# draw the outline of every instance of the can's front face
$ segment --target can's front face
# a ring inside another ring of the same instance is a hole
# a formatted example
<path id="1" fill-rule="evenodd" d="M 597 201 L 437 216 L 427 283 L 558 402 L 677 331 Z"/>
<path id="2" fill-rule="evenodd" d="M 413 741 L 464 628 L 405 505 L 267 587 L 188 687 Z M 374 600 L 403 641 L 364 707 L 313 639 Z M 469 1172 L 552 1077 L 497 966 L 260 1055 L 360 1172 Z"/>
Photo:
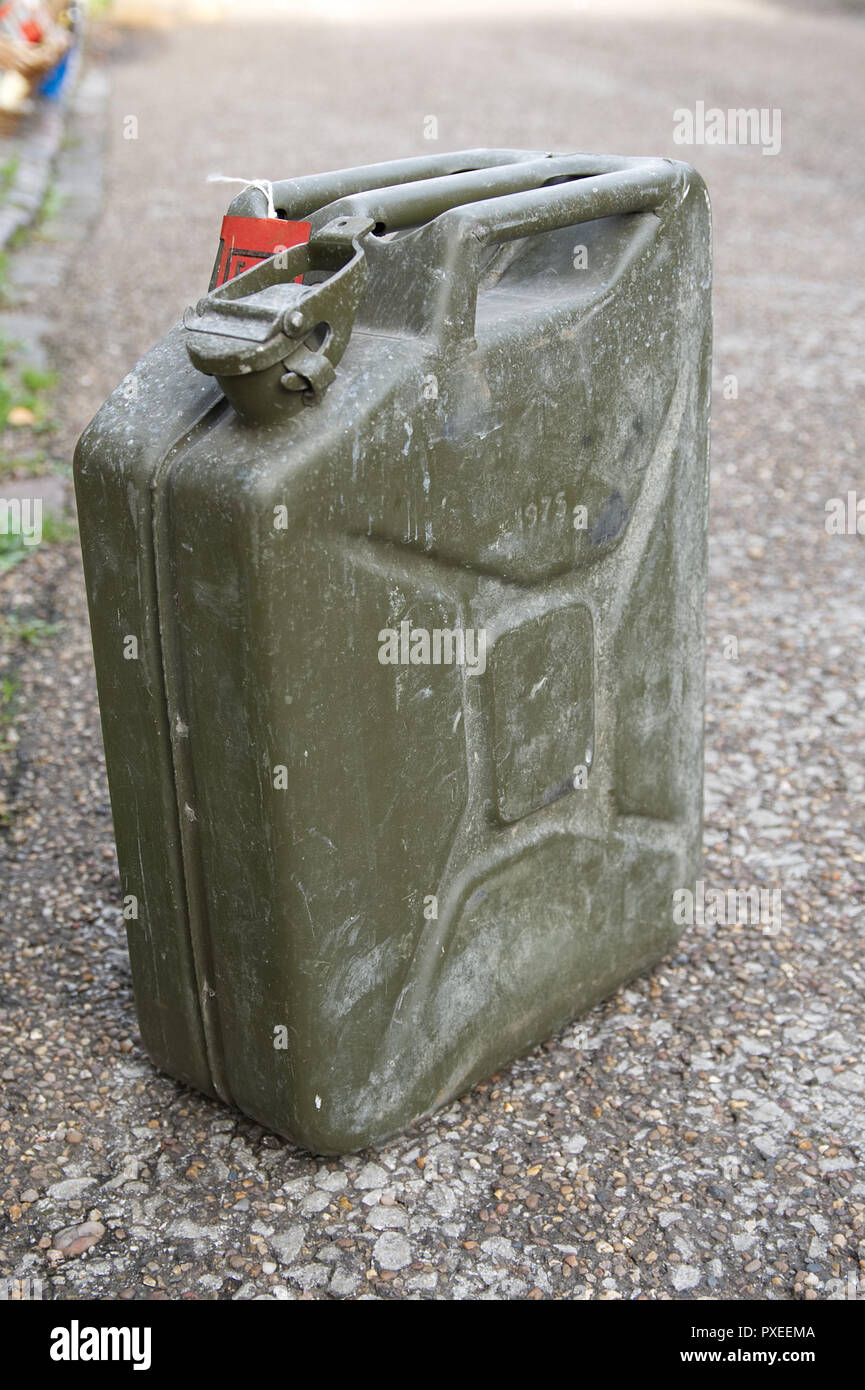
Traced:
<path id="1" fill-rule="evenodd" d="M 522 1053 L 662 956 L 676 939 L 672 894 L 695 883 L 700 841 L 709 349 L 710 216 L 701 181 L 681 165 L 673 195 L 657 210 L 605 216 L 512 239 L 477 261 L 471 334 L 420 330 L 420 286 L 443 283 L 441 222 L 368 247 L 368 283 L 332 384 L 310 405 L 274 423 L 249 424 L 188 361 L 180 332 L 164 341 L 102 410 L 79 447 L 77 480 L 107 759 L 125 895 L 139 906 L 128 927 L 141 1028 L 156 1063 L 319 1152 L 348 1151 L 385 1137 Z M 137 664 L 122 655 L 127 636 L 138 637 Z"/>

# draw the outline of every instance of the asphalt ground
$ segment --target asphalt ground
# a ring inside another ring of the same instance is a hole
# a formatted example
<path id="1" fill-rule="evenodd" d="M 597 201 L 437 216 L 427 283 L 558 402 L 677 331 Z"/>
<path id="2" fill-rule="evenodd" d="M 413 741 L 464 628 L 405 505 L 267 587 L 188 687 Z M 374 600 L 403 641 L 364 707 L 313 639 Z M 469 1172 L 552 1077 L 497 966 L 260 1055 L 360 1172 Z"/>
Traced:
<path id="1" fill-rule="evenodd" d="M 281 177 L 416 153 L 489 145 L 687 157 L 706 177 L 714 207 L 716 285 L 707 722 L 705 884 L 779 891 L 781 909 L 770 930 L 737 923 L 689 927 L 676 954 L 540 1049 L 378 1151 L 325 1162 L 155 1072 L 138 1040 L 125 951 L 79 554 L 73 541 L 45 543 L 0 577 L 3 613 L 19 620 L 0 651 L 15 692 L 4 733 L 0 993 L 0 1187 L 0 1273 L 41 1279 L 48 1298 L 865 1299 L 862 1002 L 865 595 L 862 536 L 826 532 L 826 501 L 865 489 L 861 457 L 863 177 L 861 155 L 865 29 L 856 14 L 742 5 L 693 17 L 576 14 L 550 19 L 256 25 L 102 34 L 90 62 L 111 83 L 97 138 L 90 122 L 70 189 L 104 179 L 99 206 L 56 213 L 56 240 L 24 249 L 27 273 L 13 279 L 29 313 L 42 318 L 59 380 L 51 454 L 62 461 L 103 397 L 206 287 L 227 194 L 207 174 Z M 780 146 L 676 144 L 676 110 L 695 106 L 778 110 Z M 438 121 L 438 142 L 423 138 L 427 116 Z M 20 623 L 49 623 L 22 639 Z"/>

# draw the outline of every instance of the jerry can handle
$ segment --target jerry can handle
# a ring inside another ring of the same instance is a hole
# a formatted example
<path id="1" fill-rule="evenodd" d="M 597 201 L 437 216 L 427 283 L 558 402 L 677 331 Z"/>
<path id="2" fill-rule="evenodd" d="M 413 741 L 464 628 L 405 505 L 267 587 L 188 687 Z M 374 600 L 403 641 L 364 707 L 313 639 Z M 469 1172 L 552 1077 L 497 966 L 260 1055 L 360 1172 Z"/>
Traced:
<path id="1" fill-rule="evenodd" d="M 609 214 L 587 212 L 571 214 L 568 193 L 580 189 L 579 207 L 594 199 L 604 202 L 612 189 L 620 196 L 637 198 L 643 211 L 647 197 L 652 206 L 660 206 L 676 188 L 682 166 L 665 159 L 633 158 L 576 154 L 526 158 L 447 174 L 428 174 L 410 182 L 369 188 L 343 196 L 309 216 L 313 227 L 339 216 L 364 216 L 374 219 L 377 235 L 424 224 L 458 208 L 474 207 L 476 216 L 497 221 L 491 207 L 479 211 L 480 205 L 496 200 L 504 208 L 505 200 L 521 194 L 536 193 L 538 213 L 534 213 L 528 200 L 512 206 L 523 219 L 524 230 L 514 235 L 526 235 L 545 228 L 528 225 L 538 217 L 561 210 L 566 223 Z"/>
<path id="2" fill-rule="evenodd" d="M 272 182 L 271 188 L 276 211 L 289 219 L 296 219 L 324 208 L 338 199 L 371 190 L 496 167 L 555 157 L 543 151 L 475 148 L 413 157 Z M 264 217 L 266 210 L 266 196 L 259 185 L 250 184 L 232 200 L 228 210 L 230 216 Z"/>
<path id="3" fill-rule="evenodd" d="M 457 242 L 460 249 L 453 258 L 454 271 L 435 315 L 439 329 L 455 343 L 470 343 L 474 338 L 481 251 L 485 246 L 558 230 L 602 218 L 650 213 L 660 216 L 664 208 L 681 200 L 688 192 L 688 167 L 667 159 L 642 159 L 622 162 L 628 165 L 605 172 L 479 201 L 444 213 L 440 220 L 441 235 Z"/>
<path id="4" fill-rule="evenodd" d="M 685 196 L 693 170 L 669 159 L 573 154 L 527 158 L 365 190 L 338 199 L 310 216 L 311 225 L 339 216 L 366 217 L 375 221 L 375 242 L 388 232 L 415 229 L 424 238 L 425 252 L 417 258 L 425 284 L 417 281 L 418 329 L 454 346 L 473 341 L 481 254 L 485 246 L 577 225 L 590 220 L 637 213 L 662 213 Z"/>
<path id="5" fill-rule="evenodd" d="M 682 189 L 682 166 L 665 159 L 646 159 L 634 162 L 633 166 L 527 189 L 471 203 L 445 214 L 443 220 L 455 228 L 458 224 L 478 242 L 501 242 L 559 229 L 595 219 L 644 212 L 657 212 Z"/>
<path id="6" fill-rule="evenodd" d="M 437 256 L 450 267 L 443 286 L 434 287 L 428 315 L 430 329 L 454 348 L 473 343 L 482 252 L 486 246 L 562 229 L 597 219 L 643 213 L 662 215 L 663 209 L 682 199 L 688 191 L 688 167 L 662 158 L 627 161 L 628 166 L 460 205 L 443 213 L 429 230 L 437 240 Z"/>

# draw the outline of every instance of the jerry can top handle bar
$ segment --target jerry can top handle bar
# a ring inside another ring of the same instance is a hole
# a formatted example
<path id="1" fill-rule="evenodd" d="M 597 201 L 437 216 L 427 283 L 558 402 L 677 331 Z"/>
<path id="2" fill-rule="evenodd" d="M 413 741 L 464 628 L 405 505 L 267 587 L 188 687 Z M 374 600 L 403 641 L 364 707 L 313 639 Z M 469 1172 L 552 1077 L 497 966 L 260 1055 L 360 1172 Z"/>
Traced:
<path id="1" fill-rule="evenodd" d="M 277 181 L 272 184 L 272 196 L 277 211 L 290 219 L 300 218 L 350 194 L 473 170 L 553 157 L 545 152 L 480 148 L 414 157 Z M 234 198 L 229 207 L 229 216 L 265 216 L 266 197 L 259 187 L 250 185 Z"/>
<path id="2" fill-rule="evenodd" d="M 313 230 L 338 216 L 372 217 L 378 235 L 428 222 L 452 209 L 534 190 L 553 216 L 568 200 L 560 201 L 556 196 L 561 187 L 583 184 L 593 197 L 603 197 L 605 188 L 617 187 L 647 192 L 651 184 L 650 205 L 657 208 L 674 190 L 681 176 L 676 165 L 663 159 L 623 160 L 576 155 L 547 157 L 444 175 L 432 175 L 412 182 L 356 192 L 342 197 L 309 215 Z M 546 229 L 610 213 L 602 211 L 576 216 L 567 213 L 564 222 L 555 222 Z M 525 215 L 524 236 L 538 231 L 527 202 L 521 205 Z M 493 223 L 496 219 L 491 213 L 480 220 Z"/>
<path id="3" fill-rule="evenodd" d="M 439 178 L 453 178 L 494 168 L 550 162 L 566 158 L 574 172 L 590 175 L 614 172 L 645 163 L 644 159 L 574 153 L 563 155 L 550 152 L 480 148 L 414 157 L 388 162 L 277 181 L 272 184 L 272 195 L 277 210 L 287 218 L 308 220 L 311 215 L 348 196 Z M 249 186 L 234 198 L 229 207 L 229 215 L 257 217 L 265 215 L 267 201 L 260 187 Z M 331 219 L 325 215 L 319 225 Z"/>
<path id="4" fill-rule="evenodd" d="M 511 240 L 601 218 L 634 213 L 658 211 L 681 186 L 681 170 L 669 160 L 643 160 L 634 167 L 594 175 L 586 175 L 550 186 L 532 187 L 458 206 L 444 215 L 441 221 L 447 226 L 459 223 L 478 241 L 493 242 Z"/>
<path id="5" fill-rule="evenodd" d="M 595 159 L 569 157 L 535 161 L 442 177 L 350 195 L 327 206 L 311 218 L 313 227 L 339 216 L 372 218 L 377 235 L 418 225 L 459 210 L 461 220 L 475 224 L 475 233 L 492 240 L 528 235 L 622 212 L 656 210 L 672 196 L 680 181 L 680 169 L 670 161 L 659 159 L 635 161 L 628 166 L 598 171 Z"/>
<path id="6" fill-rule="evenodd" d="M 615 160 L 576 155 L 526 160 L 356 193 L 328 205 L 316 215 L 310 241 L 274 256 L 213 290 L 184 315 L 189 356 L 199 371 L 220 377 L 244 375 L 283 363 L 282 387 L 303 392 L 306 401 L 316 401 L 335 375 L 335 368 L 347 344 L 368 276 L 363 241 L 376 229 L 417 225 L 438 218 L 438 235 L 458 254 L 449 256 L 450 281 L 436 317 L 440 325 L 457 324 L 456 338 L 472 336 L 478 256 L 482 244 L 514 239 L 604 217 L 659 209 L 682 186 L 682 167 L 664 159 Z M 328 279 L 306 286 L 291 283 L 310 270 L 332 271 Z M 318 325 L 326 325 L 325 339 L 314 349 L 304 341 Z"/>

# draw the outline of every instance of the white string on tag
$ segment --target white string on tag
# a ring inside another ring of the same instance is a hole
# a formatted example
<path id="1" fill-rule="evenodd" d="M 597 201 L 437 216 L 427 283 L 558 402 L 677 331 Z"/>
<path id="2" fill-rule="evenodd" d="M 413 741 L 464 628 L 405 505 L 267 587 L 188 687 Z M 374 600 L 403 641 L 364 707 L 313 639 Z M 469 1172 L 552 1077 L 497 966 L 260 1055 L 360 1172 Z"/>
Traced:
<path id="1" fill-rule="evenodd" d="M 277 214 L 273 198 L 273 186 L 271 181 L 263 179 L 252 179 L 238 178 L 216 174 L 209 174 L 205 180 L 209 183 L 229 183 L 242 184 L 246 187 L 253 187 L 264 193 L 267 201 L 267 218 L 275 219 Z"/>

